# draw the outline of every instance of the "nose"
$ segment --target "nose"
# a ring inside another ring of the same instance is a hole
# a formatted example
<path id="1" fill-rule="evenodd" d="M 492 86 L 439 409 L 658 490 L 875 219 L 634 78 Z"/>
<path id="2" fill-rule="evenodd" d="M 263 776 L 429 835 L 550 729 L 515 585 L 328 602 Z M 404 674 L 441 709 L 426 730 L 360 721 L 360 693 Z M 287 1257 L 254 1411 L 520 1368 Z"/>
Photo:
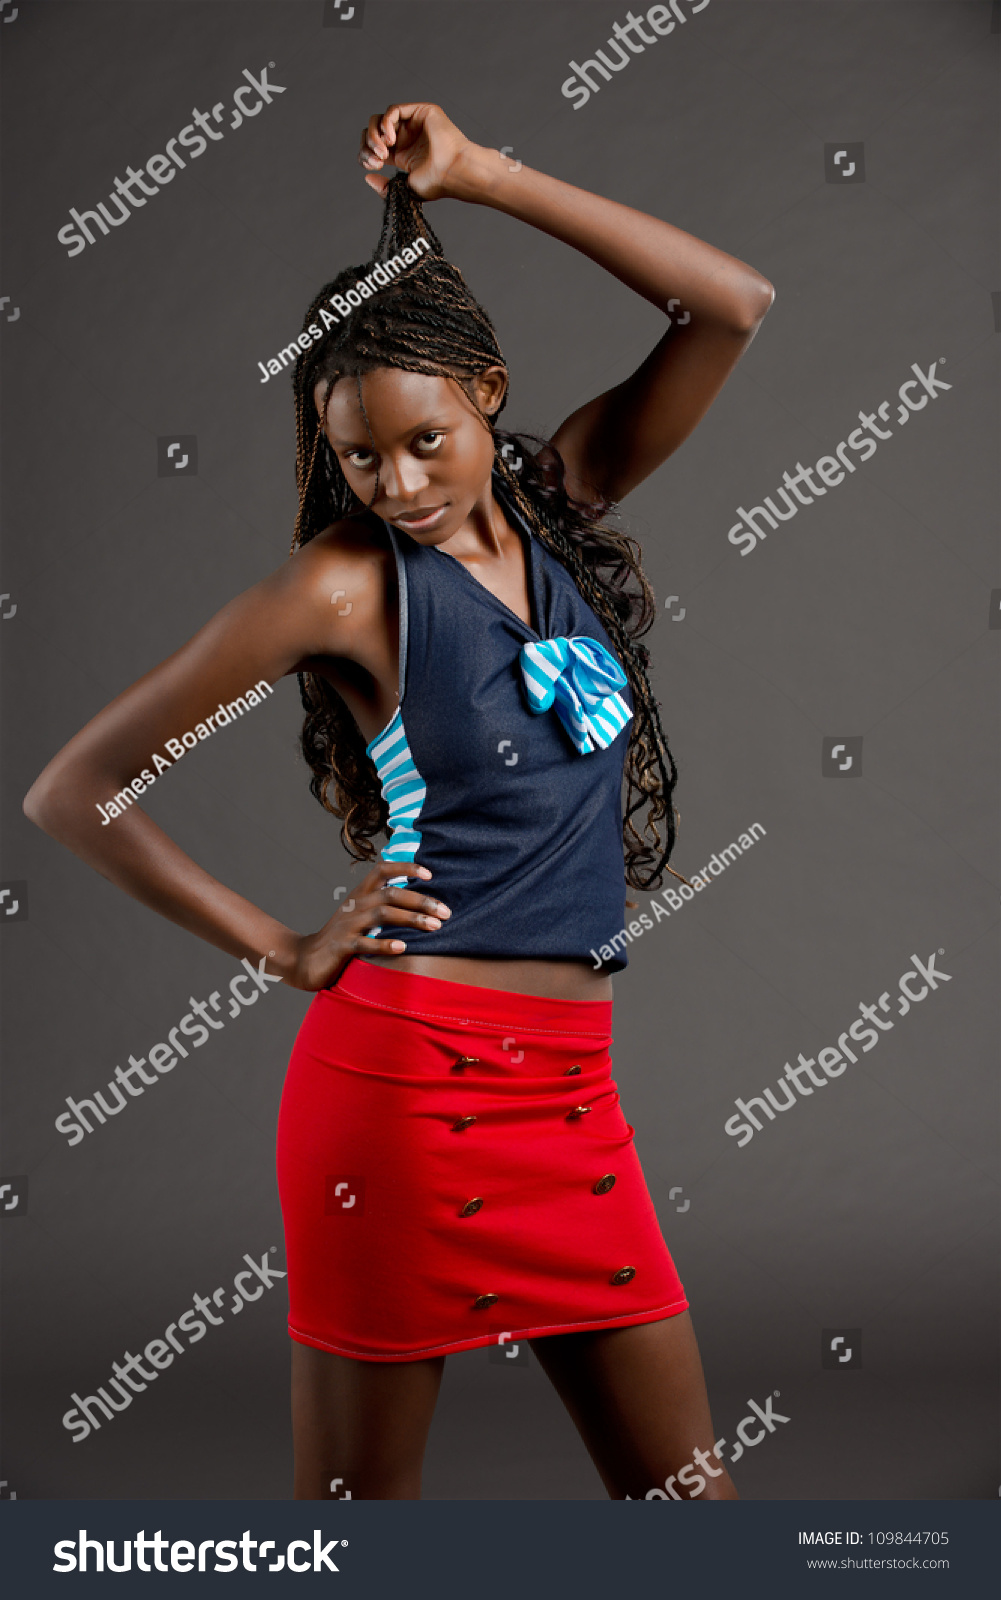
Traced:
<path id="1" fill-rule="evenodd" d="M 422 462 L 407 451 L 396 458 L 387 454 L 383 459 L 380 479 L 381 497 L 390 502 L 399 510 L 405 511 L 427 486 L 430 480 Z"/>

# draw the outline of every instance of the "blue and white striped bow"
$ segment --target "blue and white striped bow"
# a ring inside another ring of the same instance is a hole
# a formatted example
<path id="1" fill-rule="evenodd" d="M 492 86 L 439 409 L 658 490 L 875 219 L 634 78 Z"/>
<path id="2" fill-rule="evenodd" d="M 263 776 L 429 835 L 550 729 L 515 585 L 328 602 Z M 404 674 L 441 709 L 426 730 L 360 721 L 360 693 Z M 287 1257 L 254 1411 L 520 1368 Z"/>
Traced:
<path id="1" fill-rule="evenodd" d="M 618 691 L 629 681 L 617 660 L 598 640 L 587 636 L 557 636 L 524 644 L 519 659 L 531 710 L 538 714 L 554 706 L 579 754 L 592 753 L 596 745 L 608 748 L 633 714 Z"/>

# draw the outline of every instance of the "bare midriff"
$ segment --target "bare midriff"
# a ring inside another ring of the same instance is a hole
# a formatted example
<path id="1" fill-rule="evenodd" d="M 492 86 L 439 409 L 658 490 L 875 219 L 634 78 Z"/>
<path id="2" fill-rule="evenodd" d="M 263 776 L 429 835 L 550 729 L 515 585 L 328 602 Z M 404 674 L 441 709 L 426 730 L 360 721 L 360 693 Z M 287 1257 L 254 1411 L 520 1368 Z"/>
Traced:
<path id="1" fill-rule="evenodd" d="M 612 979 L 608 974 L 597 971 L 589 961 L 513 958 L 493 959 L 429 955 L 363 956 L 358 958 L 366 963 L 469 985 L 552 998 L 598 1001 L 608 1001 L 613 999 Z"/>

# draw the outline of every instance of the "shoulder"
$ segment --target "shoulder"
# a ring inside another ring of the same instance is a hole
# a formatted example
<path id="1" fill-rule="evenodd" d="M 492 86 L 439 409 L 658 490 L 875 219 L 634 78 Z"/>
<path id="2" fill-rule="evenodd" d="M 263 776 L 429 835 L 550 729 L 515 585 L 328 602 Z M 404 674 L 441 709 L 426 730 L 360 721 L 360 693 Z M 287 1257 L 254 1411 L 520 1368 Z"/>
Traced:
<path id="1" fill-rule="evenodd" d="M 310 652 L 362 659 L 376 637 L 386 633 L 387 597 L 395 590 L 396 568 L 391 541 L 382 522 L 369 516 L 345 519 L 331 524 L 292 554 L 267 582 L 270 605 L 311 642 Z"/>
<path id="2" fill-rule="evenodd" d="M 366 609 L 374 605 L 383 606 L 388 580 L 395 580 L 395 560 L 390 539 L 383 524 L 375 517 L 346 518 L 331 524 L 294 552 L 279 572 L 287 588 L 307 600 L 319 597 L 327 604 L 333 603 L 333 594 L 342 589 L 341 605 L 351 604 L 351 609 Z"/>

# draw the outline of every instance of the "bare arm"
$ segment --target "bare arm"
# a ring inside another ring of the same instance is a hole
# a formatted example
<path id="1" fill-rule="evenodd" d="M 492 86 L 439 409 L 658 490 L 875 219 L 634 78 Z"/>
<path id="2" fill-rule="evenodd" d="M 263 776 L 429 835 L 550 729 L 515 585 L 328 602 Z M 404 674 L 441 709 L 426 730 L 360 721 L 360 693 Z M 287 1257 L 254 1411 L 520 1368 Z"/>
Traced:
<path id="1" fill-rule="evenodd" d="M 775 298 L 772 284 L 748 264 L 662 220 L 521 165 L 515 172 L 506 158 L 465 138 L 437 105 L 395 105 L 370 121 L 363 137 L 363 163 L 368 169 L 367 182 L 381 193 L 388 180 L 376 175 L 386 158 L 409 173 L 409 183 L 425 198 L 453 198 L 491 206 L 536 227 L 582 252 L 665 313 L 672 301 L 671 325 L 647 358 L 628 379 L 586 403 L 565 420 L 552 438 L 567 466 L 568 486 L 576 498 L 619 500 L 660 465 L 685 440 L 711 405 Z"/>
<path id="2" fill-rule="evenodd" d="M 400 888 L 376 892 L 385 877 L 403 875 L 407 864 L 380 863 L 365 879 L 348 914 L 340 912 L 317 934 L 300 936 L 200 868 L 136 803 L 106 825 L 97 807 L 152 764 L 151 752 L 160 751 L 262 679 L 270 685 L 321 655 L 356 656 L 374 604 L 382 604 L 382 587 L 374 562 L 332 545 L 321 536 L 291 558 L 281 569 L 228 603 L 184 646 L 118 696 L 64 746 L 35 781 L 24 800 L 25 815 L 114 884 L 165 917 L 236 957 L 267 958 L 265 968 L 295 988 L 318 989 L 331 982 L 365 928 L 381 921 L 425 925 L 402 907 L 424 903 L 426 897 Z M 355 600 L 351 612 L 342 618 L 330 597 L 349 588 Z M 390 941 L 372 938 L 364 946 L 374 954 L 394 954 Z"/>

